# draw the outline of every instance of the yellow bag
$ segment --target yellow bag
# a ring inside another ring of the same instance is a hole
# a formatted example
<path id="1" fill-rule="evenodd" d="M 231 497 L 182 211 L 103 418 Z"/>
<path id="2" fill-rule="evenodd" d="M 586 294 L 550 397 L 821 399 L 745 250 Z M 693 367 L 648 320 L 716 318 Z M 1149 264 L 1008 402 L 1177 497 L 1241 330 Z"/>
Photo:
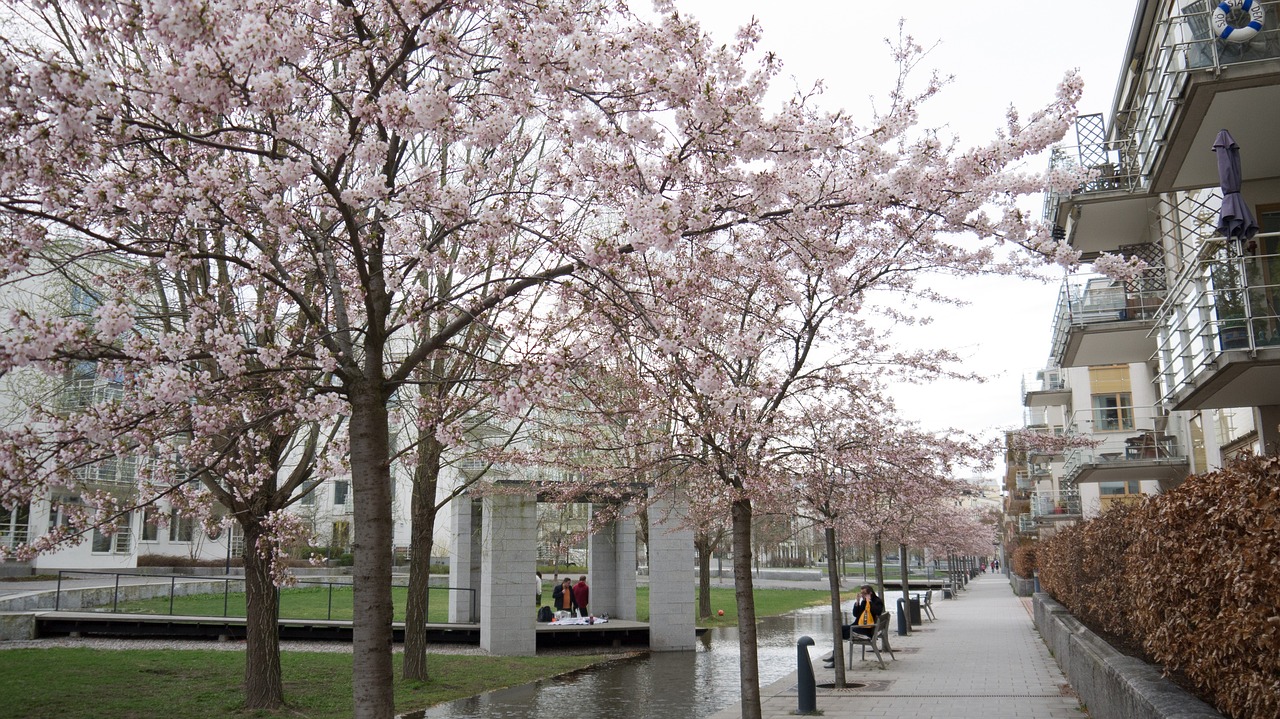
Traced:
<path id="1" fill-rule="evenodd" d="M 865 603 L 864 609 L 860 615 L 857 622 L 858 626 L 872 626 L 875 622 L 872 616 L 870 603 L 869 601 Z"/>

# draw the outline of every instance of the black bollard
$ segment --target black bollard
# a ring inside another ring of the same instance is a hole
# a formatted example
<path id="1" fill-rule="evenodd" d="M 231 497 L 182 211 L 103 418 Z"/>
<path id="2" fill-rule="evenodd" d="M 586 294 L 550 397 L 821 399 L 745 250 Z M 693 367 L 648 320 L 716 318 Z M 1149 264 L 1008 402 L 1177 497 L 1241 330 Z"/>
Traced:
<path id="1" fill-rule="evenodd" d="M 801 636 L 797 642 L 797 684 L 798 702 L 797 715 L 817 715 L 816 696 L 816 682 L 812 666 L 812 662 L 807 648 L 816 644 L 810 636 Z"/>
<path id="2" fill-rule="evenodd" d="M 908 634 L 907 621 L 907 616 L 904 607 L 904 600 L 901 598 L 897 598 L 897 635 L 904 636 Z"/>

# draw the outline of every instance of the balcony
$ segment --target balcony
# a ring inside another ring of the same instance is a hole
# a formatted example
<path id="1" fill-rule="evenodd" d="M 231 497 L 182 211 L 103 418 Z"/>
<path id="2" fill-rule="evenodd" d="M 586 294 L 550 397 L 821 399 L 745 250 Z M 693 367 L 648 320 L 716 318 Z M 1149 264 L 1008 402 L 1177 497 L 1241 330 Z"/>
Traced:
<path id="1" fill-rule="evenodd" d="M 1082 514 L 1080 497 L 1077 490 L 1060 490 L 1058 491 L 1036 491 L 1031 494 L 1031 513 L 1033 518 L 1054 520 L 1061 519 L 1078 519 Z"/>
<path id="2" fill-rule="evenodd" d="M 1024 408 L 1043 408 L 1067 405 L 1070 401 L 1071 391 L 1067 384 L 1065 371 L 1058 368 L 1051 368 L 1036 371 L 1033 375 L 1025 375 L 1022 379 L 1022 394 Z M 1038 424 L 1036 422 L 1026 421 L 1024 425 Z M 1039 417 L 1043 422 L 1043 412 Z"/>
<path id="3" fill-rule="evenodd" d="M 1217 183 L 1216 160 L 1210 149 L 1216 132 L 1227 122 L 1240 147 L 1274 156 L 1280 147 L 1271 114 L 1259 109 L 1280 107 L 1280 77 L 1276 60 L 1280 55 L 1280 2 L 1269 0 L 1260 3 L 1266 17 L 1263 31 L 1247 43 L 1224 42 L 1212 31 L 1211 14 L 1218 4 L 1204 0 L 1178 0 L 1173 3 L 1147 3 L 1142 25 L 1150 30 L 1145 48 L 1129 61 L 1142 63 L 1121 79 L 1122 88 L 1115 104 L 1115 118 L 1110 136 L 1126 139 L 1136 172 L 1149 180 L 1148 185 L 1153 192 L 1211 186 Z M 1272 160 L 1268 168 L 1260 163 L 1246 169 L 1246 180 L 1279 175 Z"/>
<path id="4" fill-rule="evenodd" d="M 1038 526 L 1033 515 L 1029 513 L 1023 513 L 1018 516 L 1018 531 L 1021 533 L 1034 533 L 1038 528 Z"/>
<path id="5" fill-rule="evenodd" d="M 1122 282 L 1098 275 L 1074 276 L 1066 278 L 1060 290 L 1051 343 L 1051 358 L 1063 367 L 1146 362 L 1156 350 L 1156 343 L 1151 334 L 1156 324 L 1155 318 L 1166 294 L 1162 267 L 1154 267 L 1141 277 Z"/>
<path id="6" fill-rule="evenodd" d="M 1236 242 L 1206 242 L 1177 280 L 1167 301 L 1157 313 L 1158 331 L 1159 384 L 1165 404 L 1176 411 L 1280 404 L 1280 253 L 1280 232 L 1257 234 L 1253 253 Z M 1273 254 L 1261 253 L 1268 247 Z"/>
<path id="7" fill-rule="evenodd" d="M 1097 446 L 1075 447 L 1066 453 L 1061 479 L 1063 484 L 1075 486 L 1084 483 L 1145 480 L 1154 480 L 1175 484 L 1185 478 L 1189 470 L 1189 460 L 1183 425 L 1171 421 L 1160 406 L 1118 406 L 1095 408 L 1078 412 L 1072 416 L 1072 433 L 1090 436 Z"/>
<path id="8" fill-rule="evenodd" d="M 1015 476 L 1015 488 L 1019 491 L 1030 491 L 1033 487 L 1033 482 L 1029 473 L 1025 471 L 1018 471 Z"/>

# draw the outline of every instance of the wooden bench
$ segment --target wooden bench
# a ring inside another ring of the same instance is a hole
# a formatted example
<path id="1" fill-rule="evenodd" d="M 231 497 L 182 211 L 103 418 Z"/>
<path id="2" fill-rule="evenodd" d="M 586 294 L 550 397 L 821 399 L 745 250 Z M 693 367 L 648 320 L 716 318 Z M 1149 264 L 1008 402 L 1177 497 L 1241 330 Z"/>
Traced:
<path id="1" fill-rule="evenodd" d="M 862 647 L 862 658 L 865 662 L 865 651 L 867 647 L 871 647 L 882 669 L 886 668 L 880 653 L 881 647 L 890 654 L 894 661 L 897 659 L 887 641 L 887 634 L 891 613 L 886 611 L 881 613 L 873 627 L 871 636 L 866 636 L 851 629 L 848 640 L 849 646 L 847 654 L 848 658 L 848 666 L 852 668 L 852 647 L 856 645 Z"/>

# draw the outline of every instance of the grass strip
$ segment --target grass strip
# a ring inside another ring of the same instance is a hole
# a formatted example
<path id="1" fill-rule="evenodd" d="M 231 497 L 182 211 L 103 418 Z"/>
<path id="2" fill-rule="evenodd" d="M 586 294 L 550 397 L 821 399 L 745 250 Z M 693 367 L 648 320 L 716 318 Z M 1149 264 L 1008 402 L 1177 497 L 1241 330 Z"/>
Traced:
<path id="1" fill-rule="evenodd" d="M 0 706 L 7 707 L 8 715 L 36 719 L 154 719 L 208 719 L 212 716 L 263 717 L 292 717 L 298 719 L 347 719 L 352 716 L 352 656 L 344 653 L 286 652 L 281 657 L 287 707 L 278 712 L 246 711 L 243 707 L 242 683 L 245 659 L 243 652 L 170 650 L 98 650 L 86 648 L 0 649 Z M 428 663 L 432 678 L 427 682 L 411 682 L 399 679 L 401 658 L 395 655 L 395 705 L 398 714 L 508 686 L 514 686 L 580 669 L 609 658 L 601 655 L 555 655 L 535 657 L 507 657 L 459 655 L 430 655 Z"/>

